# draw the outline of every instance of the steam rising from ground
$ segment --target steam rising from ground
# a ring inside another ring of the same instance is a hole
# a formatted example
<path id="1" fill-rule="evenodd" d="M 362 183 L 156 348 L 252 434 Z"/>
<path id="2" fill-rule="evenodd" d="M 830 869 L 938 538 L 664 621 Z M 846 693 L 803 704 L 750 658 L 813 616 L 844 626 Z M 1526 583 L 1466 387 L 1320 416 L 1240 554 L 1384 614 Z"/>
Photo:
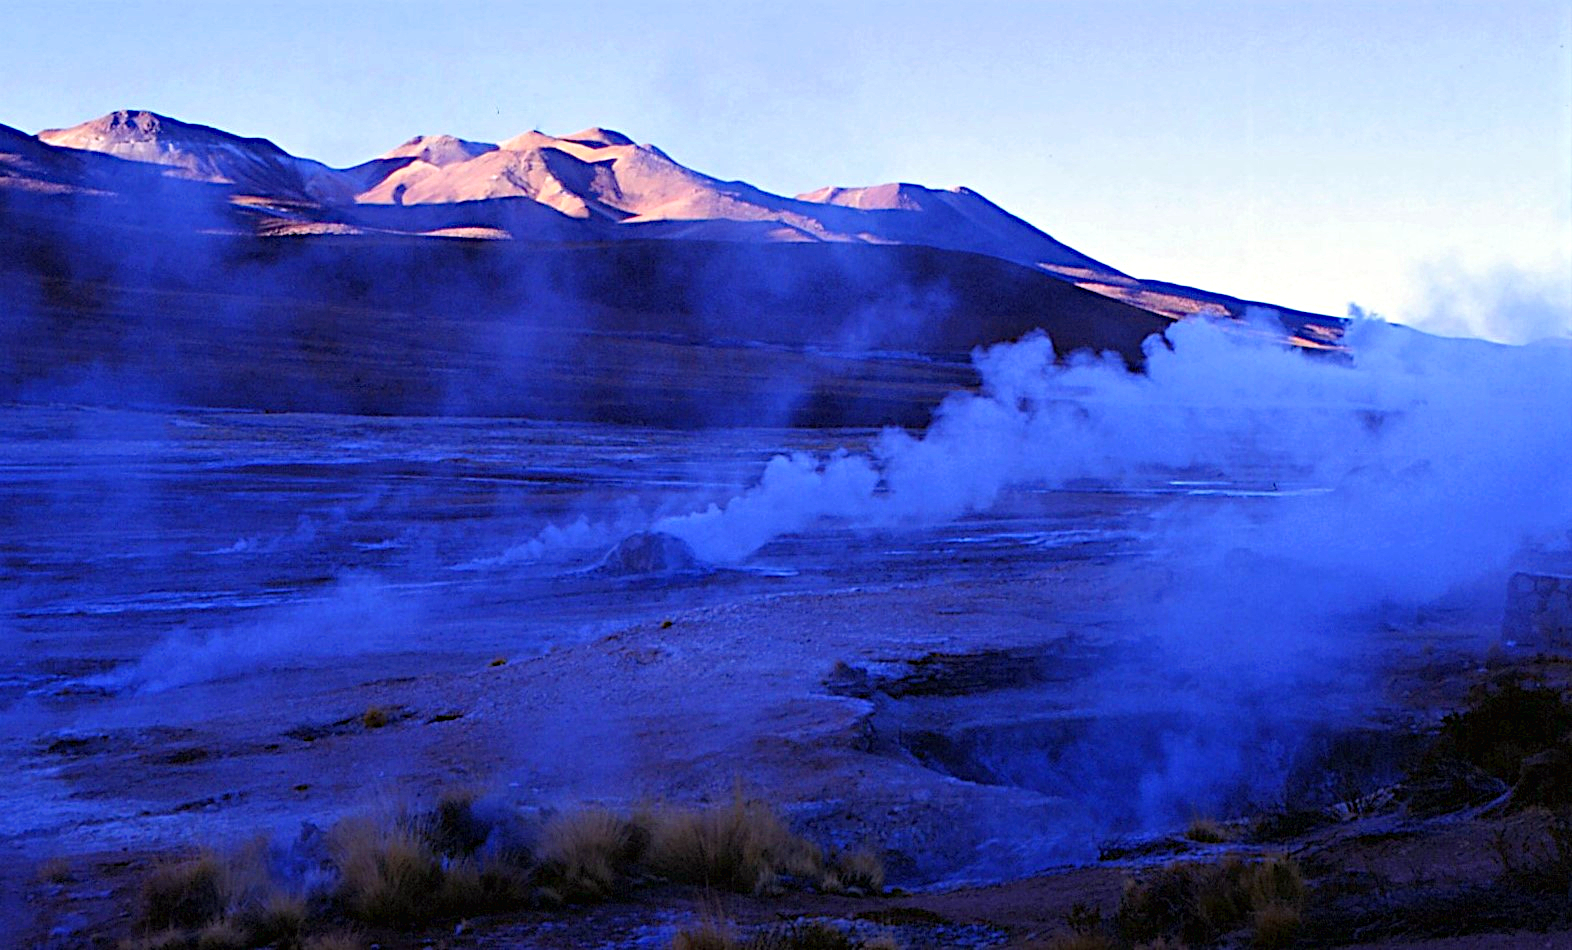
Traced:
<path id="1" fill-rule="evenodd" d="M 1058 365 L 1044 335 L 978 352 L 983 390 L 950 396 L 921 437 L 889 429 L 868 455 L 778 456 L 769 463 L 756 486 L 728 502 L 654 525 L 689 542 L 702 557 L 721 562 L 743 559 L 770 539 L 829 518 L 870 526 L 940 521 L 987 507 L 1008 486 L 1061 485 L 1087 478 L 1121 484 L 1162 469 L 1269 473 L 1334 490 L 1292 499 L 1255 524 L 1225 515 L 1221 523 L 1181 526 L 1187 541 L 1198 532 L 1233 547 L 1298 561 L 1329 576 L 1358 571 L 1371 597 L 1432 598 L 1486 570 L 1499 569 L 1523 541 L 1563 535 L 1572 521 L 1572 412 L 1572 353 L 1554 348 L 1511 349 L 1474 342 L 1438 340 L 1379 323 L 1355 324 L 1349 359 L 1308 355 L 1207 322 L 1184 322 L 1148 345 L 1148 373 L 1131 375 L 1116 361 L 1082 357 Z"/>
<path id="2" fill-rule="evenodd" d="M 1008 487 L 1075 483 L 1150 485 L 1156 472 L 1262 482 L 1259 498 L 1179 500 L 1158 516 L 1149 572 L 1160 595 L 1149 602 L 1123 604 L 1124 635 L 1140 661 L 1091 685 L 1102 715 L 1136 714 L 1166 722 L 1145 740 L 1095 733 L 1076 751 L 1075 778 L 1039 774 L 1067 768 L 1066 758 L 1001 764 L 1039 789 L 1066 788 L 1076 799 L 1054 834 L 1079 838 L 1037 841 L 1035 859 L 1077 859 L 1088 843 L 1117 830 L 1158 830 L 1195 815 L 1276 800 L 1307 732 L 1354 721 L 1372 709 L 1385 621 L 1413 626 L 1416 608 L 1442 599 L 1473 608 L 1481 633 L 1493 633 L 1506 570 L 1520 557 L 1572 549 L 1572 350 L 1437 339 L 1373 321 L 1354 325 L 1348 357 L 1304 354 L 1255 334 L 1204 322 L 1182 322 L 1148 346 L 1148 373 L 1132 376 L 1114 361 L 1084 357 L 1059 365 L 1043 335 L 977 353 L 983 389 L 946 399 L 926 434 L 886 431 L 870 454 L 777 456 L 754 487 L 725 504 L 657 523 L 713 561 L 741 560 L 772 538 L 828 519 L 870 527 L 938 521 L 986 508 Z"/>
<path id="3" fill-rule="evenodd" d="M 90 684 L 154 694 L 185 685 L 253 674 L 259 670 L 370 652 L 395 650 L 414 645 L 419 631 L 420 606 L 397 596 L 386 584 L 368 574 L 350 573 L 343 576 L 319 598 L 267 614 L 263 619 L 229 629 L 202 634 L 184 630 L 163 640 L 137 662 L 92 680 Z"/>

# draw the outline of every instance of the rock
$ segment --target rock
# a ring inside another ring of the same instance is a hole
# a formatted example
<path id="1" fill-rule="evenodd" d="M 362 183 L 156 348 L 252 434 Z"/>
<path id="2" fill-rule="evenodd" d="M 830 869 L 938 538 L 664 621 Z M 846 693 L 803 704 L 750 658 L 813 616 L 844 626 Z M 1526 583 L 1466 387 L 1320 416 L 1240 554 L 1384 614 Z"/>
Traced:
<path id="1" fill-rule="evenodd" d="M 708 569 L 708 565 L 699 558 L 690 545 L 675 536 L 661 532 L 639 532 L 626 538 L 610 551 L 597 567 L 596 571 L 617 575 L 637 575 L 700 572 Z"/>
<path id="2" fill-rule="evenodd" d="M 1572 743 L 1565 738 L 1557 746 L 1524 759 L 1519 779 L 1512 791 L 1512 807 L 1543 806 L 1553 807 L 1572 803 Z"/>
<path id="3" fill-rule="evenodd" d="M 1409 814 L 1416 817 L 1440 815 L 1488 803 L 1505 794 L 1508 788 L 1505 782 L 1466 762 L 1456 759 L 1444 758 L 1427 763 L 1410 775 L 1396 791 L 1396 797 L 1406 803 Z"/>
<path id="4" fill-rule="evenodd" d="M 1572 650 L 1572 576 L 1545 574 L 1517 573 L 1510 579 L 1502 630 L 1503 639 L 1520 645 L 1549 650 Z"/>

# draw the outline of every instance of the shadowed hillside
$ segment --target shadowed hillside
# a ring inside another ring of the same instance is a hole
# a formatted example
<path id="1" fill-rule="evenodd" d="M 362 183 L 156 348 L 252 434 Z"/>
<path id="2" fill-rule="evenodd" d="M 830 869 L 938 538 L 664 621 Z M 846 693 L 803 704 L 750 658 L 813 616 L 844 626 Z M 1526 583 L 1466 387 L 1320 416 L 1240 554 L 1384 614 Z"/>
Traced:
<path id="1" fill-rule="evenodd" d="M 1141 341 L 1169 321 L 998 259 L 925 247 L 633 240 L 569 244 L 361 235 L 260 238 L 232 227 L 245 211 L 220 200 L 146 201 L 0 191 L 0 277 L 13 308 L 3 325 L 0 398 L 134 401 L 306 411 L 496 414 L 673 425 L 922 423 L 944 393 L 972 382 L 970 348 L 1045 328 L 1063 351 L 1094 347 L 1139 362 Z M 204 188 L 190 183 L 162 181 L 157 188 Z"/>

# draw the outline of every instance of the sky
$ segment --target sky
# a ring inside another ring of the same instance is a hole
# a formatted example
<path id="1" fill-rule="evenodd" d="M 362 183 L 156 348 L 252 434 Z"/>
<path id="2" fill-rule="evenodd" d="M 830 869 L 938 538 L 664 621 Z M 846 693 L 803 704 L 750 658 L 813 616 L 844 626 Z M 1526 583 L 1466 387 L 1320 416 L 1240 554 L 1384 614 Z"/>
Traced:
<path id="1" fill-rule="evenodd" d="M 1522 342 L 1572 333 L 1572 0 L 1297 2 L 1042 0 L 1038 2 L 620 2 L 530 3 L 331 0 L 308 2 L 8 2 L 0 37 L 0 122 L 31 132 L 76 124 L 120 108 L 144 109 L 274 141 L 290 152 L 339 166 L 356 164 L 423 132 L 496 142 L 531 128 L 562 135 L 594 124 L 619 130 L 702 172 L 787 194 L 896 180 L 972 188 L 1078 250 L 1129 273 L 1340 316 L 1351 306 L 1438 332 Z"/>

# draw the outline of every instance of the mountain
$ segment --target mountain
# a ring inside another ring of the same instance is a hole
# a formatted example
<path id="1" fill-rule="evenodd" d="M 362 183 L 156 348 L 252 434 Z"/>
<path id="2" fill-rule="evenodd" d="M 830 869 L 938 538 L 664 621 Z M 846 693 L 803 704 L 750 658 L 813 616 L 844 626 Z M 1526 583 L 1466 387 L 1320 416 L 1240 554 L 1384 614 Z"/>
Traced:
<path id="1" fill-rule="evenodd" d="M 292 156 L 267 139 L 242 137 L 206 126 L 187 123 L 151 112 L 124 110 L 70 128 L 44 130 L 37 135 L 38 141 L 63 148 L 101 153 L 132 161 L 168 167 L 168 175 L 197 181 L 235 185 L 237 192 L 259 196 L 332 202 L 353 200 L 352 180 L 321 163 Z"/>
<path id="2" fill-rule="evenodd" d="M 969 350 L 1045 328 L 1060 351 L 1109 350 L 1139 368 L 1147 340 L 1175 319 L 1198 313 L 1241 319 L 1254 304 L 1222 294 L 1132 277 L 1070 248 L 967 188 L 935 189 L 907 183 L 824 188 L 790 198 L 686 168 L 657 147 L 600 127 L 558 137 L 533 130 L 497 143 L 421 134 L 358 166 L 339 169 L 289 154 L 274 143 L 141 111 L 124 111 L 34 136 L 0 125 L 0 398 L 128 398 L 258 408 L 372 412 L 478 412 L 660 424 L 921 424 L 943 393 L 974 383 Z M 1341 344 L 1342 320 L 1276 308 L 1294 345 L 1333 350 Z"/>
<path id="3" fill-rule="evenodd" d="M 446 204 L 507 198 L 528 198 L 576 218 L 623 225 L 658 235 L 677 233 L 684 239 L 755 240 L 914 244 L 975 252 L 1030 265 L 1045 264 L 1078 267 L 1113 275 L 1120 273 L 1058 242 L 966 188 L 944 192 L 904 184 L 865 189 L 829 188 L 792 198 L 775 195 L 741 182 L 722 181 L 682 166 L 654 145 L 638 144 L 619 132 L 594 127 L 559 138 L 533 130 L 491 147 L 447 137 L 413 139 L 385 157 L 412 155 L 420 158 L 356 197 L 362 203 Z"/>

